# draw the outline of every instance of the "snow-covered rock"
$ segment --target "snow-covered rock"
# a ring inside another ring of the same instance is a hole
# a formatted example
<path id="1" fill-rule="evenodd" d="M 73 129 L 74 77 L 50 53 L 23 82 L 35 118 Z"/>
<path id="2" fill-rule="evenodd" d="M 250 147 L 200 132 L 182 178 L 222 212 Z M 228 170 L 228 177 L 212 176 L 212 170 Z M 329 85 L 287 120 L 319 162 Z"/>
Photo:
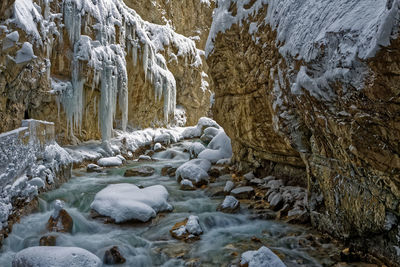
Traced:
<path id="1" fill-rule="evenodd" d="M 14 257 L 12 264 L 13 267 L 55 267 L 53 266 L 62 267 L 98 267 L 102 266 L 102 262 L 97 256 L 86 250 L 81 248 L 75 247 L 58 247 L 54 246 L 50 247 L 46 246 L 40 246 L 38 247 L 30 247 L 22 250 L 17 253 Z"/>
<path id="2" fill-rule="evenodd" d="M 113 184 L 108 186 L 96 194 L 95 198 L 91 205 L 91 208 L 100 214 L 114 219 L 116 223 L 120 223 L 132 220 L 138 220 L 136 221 L 146 222 L 155 217 L 158 212 L 165 211 L 172 211 L 172 206 L 167 201 L 169 194 L 165 187 L 160 185 L 156 185 L 141 189 L 135 185 L 131 184 L 124 183 L 120 184 Z"/>
<path id="3" fill-rule="evenodd" d="M 158 136 L 155 137 L 154 140 L 155 143 L 160 143 L 167 146 L 171 143 L 171 137 L 170 135 L 166 133 L 167 134 L 162 134 Z"/>
<path id="4" fill-rule="evenodd" d="M 195 186 L 193 185 L 192 181 L 191 181 L 187 179 L 182 179 L 180 183 L 181 186 L 180 187 L 181 190 L 195 190 Z"/>
<path id="5" fill-rule="evenodd" d="M 235 197 L 231 196 L 226 196 L 224 200 L 218 208 L 217 210 L 228 213 L 233 213 L 237 211 L 240 207 L 240 203 Z"/>
<path id="6" fill-rule="evenodd" d="M 197 158 L 197 157 L 202 151 L 206 149 L 204 145 L 199 142 L 195 142 L 191 144 L 189 148 L 190 157 L 193 159 L 193 158 Z"/>
<path id="7" fill-rule="evenodd" d="M 146 155 L 141 155 L 138 157 L 138 161 L 152 161 L 152 158 L 150 156 Z"/>
<path id="8" fill-rule="evenodd" d="M 286 265 L 282 262 L 280 258 L 268 248 L 264 246 L 262 246 L 259 250 L 255 251 L 249 251 L 245 252 L 241 255 L 241 259 L 240 264 L 243 265 L 247 264 L 248 266 L 249 267 L 286 267 Z"/>
<path id="9" fill-rule="evenodd" d="M 187 162 L 180 166 L 176 171 L 176 177 L 178 182 L 179 182 L 183 179 L 187 179 L 191 181 L 194 185 L 199 186 L 204 185 L 202 184 L 207 184 L 209 179 L 208 171 L 211 167 L 211 165 L 210 161 L 203 159 L 195 159 Z"/>
<path id="10" fill-rule="evenodd" d="M 28 42 L 25 42 L 20 50 L 17 51 L 17 56 L 16 54 L 15 62 L 18 64 L 28 62 L 36 58 L 33 51 L 32 44 Z"/>
<path id="11" fill-rule="evenodd" d="M 232 181 L 227 181 L 224 188 L 224 192 L 227 193 L 231 192 L 232 188 L 233 189 L 235 185 Z"/>
<path id="12" fill-rule="evenodd" d="M 196 126 L 191 127 L 187 127 L 182 134 L 183 138 L 197 138 L 202 136 L 204 129 L 208 128 L 209 127 L 213 127 L 219 129 L 220 127 L 215 121 L 211 119 L 206 117 L 201 117 L 203 118 L 200 118 Z"/>
<path id="13" fill-rule="evenodd" d="M 89 172 L 100 172 L 104 169 L 103 168 L 95 164 L 91 163 L 92 164 L 88 164 L 86 169 L 88 173 Z"/>
<path id="14" fill-rule="evenodd" d="M 154 147 L 153 148 L 154 151 L 157 152 L 161 151 L 162 150 L 162 146 L 161 143 L 155 143 Z"/>
<path id="15" fill-rule="evenodd" d="M 232 156 L 232 150 L 231 141 L 230 139 L 222 129 L 211 141 L 205 150 L 201 152 L 198 156 L 198 158 L 205 159 L 209 160 L 210 162 L 215 163 L 222 159 L 229 158 Z"/>
<path id="16" fill-rule="evenodd" d="M 199 218 L 198 216 L 191 215 L 182 222 L 180 222 L 176 223 L 170 231 L 171 235 L 175 238 L 181 240 L 197 240 L 199 237 L 203 232 L 203 231 L 200 225 Z"/>
<path id="17" fill-rule="evenodd" d="M 97 165 L 104 167 L 112 167 L 121 166 L 123 163 L 122 159 L 120 157 L 114 156 L 116 157 L 110 157 L 102 158 L 97 161 Z"/>

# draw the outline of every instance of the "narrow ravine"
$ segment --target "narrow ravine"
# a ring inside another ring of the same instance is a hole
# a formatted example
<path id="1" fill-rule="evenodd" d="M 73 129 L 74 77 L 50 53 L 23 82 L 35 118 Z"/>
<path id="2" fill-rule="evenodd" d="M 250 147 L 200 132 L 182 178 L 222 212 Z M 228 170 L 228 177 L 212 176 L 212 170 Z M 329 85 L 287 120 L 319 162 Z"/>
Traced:
<path id="1" fill-rule="evenodd" d="M 127 261 L 121 266 L 186 266 L 199 266 L 227 266 L 238 261 L 242 252 L 252 249 L 257 249 L 263 245 L 267 246 L 279 256 L 287 266 L 319 266 L 332 264 L 330 257 L 339 251 L 331 242 L 315 246 L 311 240 L 314 233 L 306 227 L 286 224 L 278 221 L 252 220 L 244 202 L 238 214 L 228 214 L 216 211 L 217 207 L 222 201 L 223 197 L 211 197 L 210 186 L 224 186 L 227 176 L 218 179 L 207 188 L 193 191 L 181 191 L 175 177 L 161 176 L 161 168 L 168 164 L 177 167 L 189 160 L 188 147 L 193 140 L 176 143 L 164 151 L 156 153 L 151 157 L 157 161 L 145 162 L 129 161 L 124 167 L 107 169 L 101 173 L 88 173 L 84 170 L 74 170 L 72 179 L 56 190 L 40 195 L 40 211 L 23 218 L 20 223 L 14 225 L 12 232 L 6 240 L 0 252 L 0 266 L 10 266 L 15 253 L 25 248 L 39 245 L 39 239 L 47 233 L 46 224 L 53 211 L 53 202 L 58 199 L 65 201 L 67 211 L 74 220 L 72 234 L 57 233 L 57 246 L 78 247 L 83 248 L 95 254 L 102 260 L 105 251 L 113 246 L 117 246 Z M 169 203 L 175 208 L 172 212 L 159 214 L 150 223 L 138 224 L 105 224 L 102 220 L 90 218 L 90 206 L 96 193 L 108 185 L 119 183 L 131 183 L 145 187 L 153 185 L 164 185 L 169 193 Z M 175 223 L 181 221 L 190 215 L 198 216 L 204 233 L 198 241 L 187 243 L 173 239 L 169 231 Z M 125 170 L 135 166 L 151 166 L 157 171 L 151 177 L 123 177 Z"/>

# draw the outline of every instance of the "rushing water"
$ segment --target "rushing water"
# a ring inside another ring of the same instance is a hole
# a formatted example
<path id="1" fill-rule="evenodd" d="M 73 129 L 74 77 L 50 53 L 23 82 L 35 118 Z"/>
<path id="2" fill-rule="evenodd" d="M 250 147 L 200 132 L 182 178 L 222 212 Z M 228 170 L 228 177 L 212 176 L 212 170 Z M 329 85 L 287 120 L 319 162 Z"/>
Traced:
<path id="1" fill-rule="evenodd" d="M 57 233 L 57 246 L 77 246 L 91 251 L 102 259 L 106 249 L 116 245 L 127 260 L 123 266 L 184 266 L 189 259 L 197 259 L 201 262 L 201 266 L 227 266 L 233 261 L 238 258 L 243 251 L 260 247 L 262 243 L 251 241 L 251 237 L 255 236 L 280 256 L 288 266 L 319 266 L 330 263 L 328 254 L 334 253 L 338 250 L 331 244 L 323 244 L 317 249 L 309 245 L 308 237 L 311 230 L 304 227 L 285 224 L 277 221 L 254 220 L 250 219 L 249 212 L 244 207 L 239 214 L 227 214 L 216 212 L 216 208 L 221 201 L 223 197 L 209 197 L 207 190 L 185 191 L 179 190 L 178 184 L 173 177 L 165 177 L 160 174 L 161 168 L 167 164 L 178 166 L 189 159 L 188 153 L 183 152 L 189 142 L 176 144 L 164 152 L 156 153 L 153 157 L 160 160 L 155 162 L 131 162 L 122 168 L 110 169 L 103 173 L 87 173 L 82 170 L 74 171 L 73 178 L 58 189 L 41 195 L 39 201 L 41 211 L 22 218 L 20 223 L 14 225 L 13 231 L 5 241 L 0 256 L 0 266 L 11 266 L 11 262 L 15 253 L 25 248 L 38 245 L 41 237 L 46 234 L 46 223 L 52 211 L 52 203 L 57 199 L 62 199 L 66 204 L 66 209 L 73 219 L 74 223 L 72 234 Z M 174 207 L 173 212 L 160 215 L 150 223 L 141 225 L 123 225 L 105 224 L 100 220 L 90 218 L 90 205 L 96 193 L 108 185 L 108 184 L 121 183 L 132 183 L 146 187 L 151 185 L 160 184 L 167 188 L 170 194 L 169 201 Z M 190 213 L 199 216 L 204 233 L 200 240 L 189 244 L 171 238 L 169 231 L 174 224 L 186 218 Z M 140 165 L 153 166 L 157 173 L 150 177 L 132 177 L 128 178 L 123 176 L 125 169 Z"/>

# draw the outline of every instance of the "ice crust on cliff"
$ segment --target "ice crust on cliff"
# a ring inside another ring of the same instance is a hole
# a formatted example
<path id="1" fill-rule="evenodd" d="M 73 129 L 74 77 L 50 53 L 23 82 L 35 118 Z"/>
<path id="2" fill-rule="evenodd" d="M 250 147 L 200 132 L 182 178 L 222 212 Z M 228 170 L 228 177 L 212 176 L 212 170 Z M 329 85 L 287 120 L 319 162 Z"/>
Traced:
<path id="1" fill-rule="evenodd" d="M 390 40 L 398 36 L 400 21 L 400 0 L 377 1 L 373 0 L 342 0 L 334 1 L 312 0 L 256 0 L 250 7 L 246 6 L 251 1 L 227 0 L 219 0 L 213 16 L 213 21 L 206 47 L 206 57 L 214 51 L 214 42 L 218 33 L 223 33 L 235 24 L 242 26 L 244 21 L 249 21 L 263 8 L 267 8 L 267 14 L 262 22 L 252 22 L 249 26 L 249 34 L 253 36 L 253 41 L 258 42 L 257 36 L 259 26 L 267 24 L 277 32 L 276 44 L 280 53 L 289 64 L 295 60 L 304 62 L 298 73 L 290 74 L 291 92 L 295 95 L 303 94 L 302 89 L 307 90 L 313 97 L 325 101 L 334 101 L 336 96 L 330 85 L 338 81 L 343 83 L 344 90 L 355 88 L 360 91 L 364 87 L 365 79 L 368 74 L 368 68 L 363 61 L 374 56 L 380 47 L 390 45 Z M 271 76 L 275 81 L 275 95 L 274 108 L 280 107 L 285 100 L 281 98 L 280 85 L 285 83 L 281 69 L 277 69 L 278 75 L 274 74 L 276 70 L 272 68 Z M 235 6 L 237 11 L 234 16 L 230 10 L 231 6 Z M 290 119 L 288 114 L 282 112 L 282 116 Z"/>
<path id="2" fill-rule="evenodd" d="M 49 1 L 39 2 L 28 0 L 16 0 L 14 6 L 15 16 L 6 22 L 14 24 L 33 37 L 36 47 L 42 48 L 47 54 L 49 60 L 56 37 L 60 43 L 64 42 L 62 33 L 66 31 L 72 49 L 73 57 L 71 64 L 71 80 L 59 80 L 54 77 L 50 77 L 50 60 L 47 72 L 55 93 L 66 114 L 69 134 L 73 135 L 75 131 L 80 132 L 85 108 L 85 92 L 88 87 L 100 87 L 101 95 L 95 108 L 99 114 L 98 118 L 103 140 L 110 140 L 112 133 L 114 120 L 119 109 L 121 113 L 121 128 L 125 131 L 128 121 L 128 81 L 127 72 L 126 56 L 132 57 L 134 67 L 143 69 L 146 81 L 153 85 L 155 93 L 155 101 L 164 101 L 164 123 L 168 124 L 175 114 L 176 100 L 176 82 L 172 73 L 168 70 L 166 61 L 163 55 L 166 53 L 177 59 L 181 56 L 185 57 L 185 64 L 197 67 L 201 66 L 203 51 L 197 49 L 194 41 L 174 32 L 169 25 L 158 25 L 146 22 L 133 10 L 127 7 L 122 0 L 61 0 L 61 13 L 52 15 Z M 93 38 L 82 34 L 82 28 L 87 32 L 89 28 L 94 34 Z M 93 79 L 89 81 L 87 75 L 83 76 L 82 71 L 87 68 Z M 143 63 L 139 67 L 139 60 Z M 44 4 L 44 13 L 41 9 Z M 164 51 L 167 45 L 169 50 Z"/>

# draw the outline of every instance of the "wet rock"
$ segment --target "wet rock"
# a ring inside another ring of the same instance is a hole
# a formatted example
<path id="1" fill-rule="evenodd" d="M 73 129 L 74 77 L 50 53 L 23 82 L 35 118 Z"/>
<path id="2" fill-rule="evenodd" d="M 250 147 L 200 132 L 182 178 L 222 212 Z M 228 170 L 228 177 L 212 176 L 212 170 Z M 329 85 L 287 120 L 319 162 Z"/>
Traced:
<path id="1" fill-rule="evenodd" d="M 186 242 L 194 241 L 200 239 L 200 236 L 203 232 L 199 223 L 199 219 L 198 216 L 191 215 L 183 221 L 179 222 L 174 225 L 170 231 L 172 237 L 176 239 L 185 241 Z"/>
<path id="2" fill-rule="evenodd" d="M 210 177 L 217 178 L 225 174 L 227 174 L 229 173 L 229 169 L 227 167 L 221 166 L 212 166 L 208 173 Z"/>
<path id="3" fill-rule="evenodd" d="M 153 149 L 155 152 L 159 152 L 165 150 L 165 147 L 162 146 L 161 143 L 156 143 L 153 148 Z"/>
<path id="4" fill-rule="evenodd" d="M 254 174 L 252 173 L 254 172 L 249 172 L 244 175 L 245 180 L 249 182 L 254 179 L 256 178 Z"/>
<path id="5" fill-rule="evenodd" d="M 263 179 L 255 178 L 249 181 L 250 185 L 259 186 L 265 183 Z"/>
<path id="6" fill-rule="evenodd" d="M 47 224 L 47 229 L 50 231 L 58 232 L 71 233 L 72 231 L 73 226 L 73 222 L 72 218 L 64 208 L 64 204 L 61 200 L 56 200 L 54 206 L 54 211 L 52 215 L 50 217 Z"/>
<path id="7" fill-rule="evenodd" d="M 300 208 L 295 208 L 293 209 L 288 211 L 288 213 L 286 221 L 289 223 L 305 224 L 309 222 L 310 221 L 310 217 L 309 213 L 305 210 L 299 209 Z"/>
<path id="8" fill-rule="evenodd" d="M 164 176 L 171 176 L 169 177 L 175 176 L 175 173 L 177 168 L 173 167 L 169 165 L 164 167 L 163 167 L 161 171 L 161 175 Z"/>
<path id="9" fill-rule="evenodd" d="M 95 164 L 88 164 L 86 170 L 88 172 L 102 172 L 103 170 L 103 168 Z"/>
<path id="10" fill-rule="evenodd" d="M 190 180 L 184 179 L 182 181 L 181 179 L 180 186 L 180 190 L 189 191 L 195 190 L 196 189 L 192 182 Z"/>
<path id="11" fill-rule="evenodd" d="M 185 267 L 197 267 L 201 266 L 201 264 L 200 259 L 196 258 L 198 259 L 191 259 L 185 262 Z"/>
<path id="12" fill-rule="evenodd" d="M 42 237 L 41 237 L 39 241 L 39 245 L 42 246 L 56 246 L 56 239 L 57 237 L 53 235 L 46 235 Z"/>
<path id="13" fill-rule="evenodd" d="M 229 194 L 235 186 L 235 184 L 231 181 L 227 181 L 225 186 L 224 188 L 224 192 L 227 194 Z"/>
<path id="14" fill-rule="evenodd" d="M 105 251 L 104 257 L 103 258 L 103 262 L 106 264 L 121 264 L 126 262 L 126 260 L 121 254 L 117 246 L 113 246 L 113 247 Z"/>
<path id="15" fill-rule="evenodd" d="M 147 156 L 152 157 L 155 153 L 156 152 L 152 150 L 148 150 L 145 154 Z"/>
<path id="16" fill-rule="evenodd" d="M 274 194 L 272 194 L 270 195 L 269 200 L 270 206 L 274 211 L 278 210 L 282 207 L 283 203 L 283 199 L 282 195 L 278 192 Z"/>
<path id="17" fill-rule="evenodd" d="M 152 161 L 152 158 L 150 156 L 146 155 L 140 155 L 138 159 L 138 162 L 141 162 Z"/>
<path id="18" fill-rule="evenodd" d="M 125 177 L 140 176 L 141 176 L 145 177 L 153 175 L 155 171 L 155 169 L 151 167 L 147 166 L 140 166 L 142 167 L 138 167 L 126 170 L 124 174 Z"/>
<path id="19" fill-rule="evenodd" d="M 255 251 L 248 251 L 242 254 L 240 264 L 241 267 L 250 266 L 277 267 L 286 267 L 286 265 L 282 262 L 280 258 L 268 248 L 264 246 L 262 246 L 259 250 Z"/>
<path id="20" fill-rule="evenodd" d="M 239 211 L 240 209 L 240 203 L 235 197 L 231 196 L 226 196 L 224 200 L 219 206 L 217 209 L 219 211 L 226 213 L 235 213 Z"/>
<path id="21" fill-rule="evenodd" d="M 247 186 L 242 186 L 244 187 L 240 187 L 233 189 L 230 193 L 231 195 L 239 199 L 248 199 L 255 194 L 253 187 Z"/>
<path id="22" fill-rule="evenodd" d="M 271 180 L 267 183 L 266 187 L 267 185 L 267 188 L 274 189 L 276 189 L 280 187 L 284 186 L 283 181 L 281 180 Z"/>

